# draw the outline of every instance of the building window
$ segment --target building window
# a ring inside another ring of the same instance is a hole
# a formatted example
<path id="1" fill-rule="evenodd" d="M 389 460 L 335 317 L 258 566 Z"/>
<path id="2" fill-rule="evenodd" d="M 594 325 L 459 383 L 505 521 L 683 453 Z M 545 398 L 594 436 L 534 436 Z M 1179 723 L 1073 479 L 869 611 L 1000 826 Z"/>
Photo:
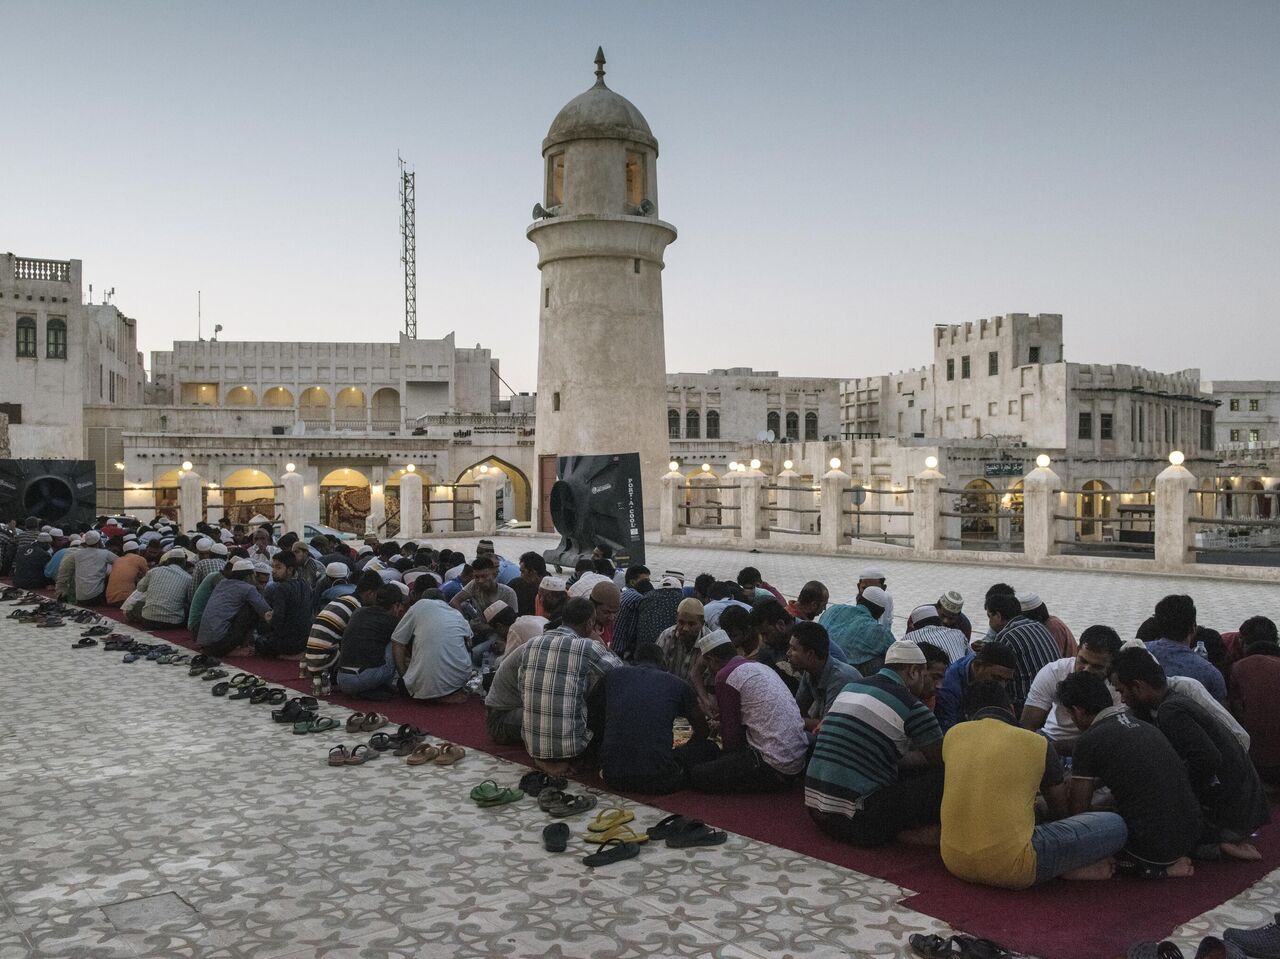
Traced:
<path id="1" fill-rule="evenodd" d="M 16 356 L 21 357 L 36 357 L 36 320 L 32 317 L 20 317 L 17 322 Z"/>
<path id="2" fill-rule="evenodd" d="M 946 409 L 946 419 L 949 421 L 953 421 L 955 418 L 955 406 L 947 406 Z"/>
<path id="3" fill-rule="evenodd" d="M 1213 412 L 1208 410 L 1200 410 L 1200 439 L 1199 448 L 1209 450 L 1214 448 L 1214 421 Z"/>
<path id="4" fill-rule="evenodd" d="M 718 411 L 714 410 L 708 410 L 706 417 L 706 439 L 720 439 L 720 416 Z"/>
<path id="5" fill-rule="evenodd" d="M 819 439 L 818 428 L 818 415 L 814 412 L 805 413 L 805 433 L 804 437 L 806 441 Z"/>
<path id="6" fill-rule="evenodd" d="M 799 440 L 799 415 L 795 412 L 788 412 L 786 415 L 786 438 L 789 440 Z"/>
<path id="7" fill-rule="evenodd" d="M 109 396 L 109 401 L 114 403 L 116 398 L 116 375 L 113 373 L 109 380 L 108 386 Z"/>
<path id="8" fill-rule="evenodd" d="M 1239 399 L 1229 399 L 1229 410 L 1235 412 L 1240 410 L 1240 403 Z"/>
<path id="9" fill-rule="evenodd" d="M 679 411 L 674 409 L 669 409 L 667 416 L 668 433 L 669 439 L 679 439 L 680 435 L 681 419 Z"/>
<path id="10" fill-rule="evenodd" d="M 1080 412 L 1078 415 L 1078 439 L 1092 439 L 1093 435 L 1092 422 L 1092 412 Z"/>
<path id="11" fill-rule="evenodd" d="M 65 320 L 52 318 L 47 321 L 46 333 L 47 358 L 65 359 L 67 355 L 67 333 Z"/>
<path id="12" fill-rule="evenodd" d="M 1249 429 L 1249 442 L 1253 443 L 1257 443 L 1261 441 L 1261 433 L 1259 429 Z"/>
<path id="13" fill-rule="evenodd" d="M 961 358 L 961 375 L 962 379 L 969 379 L 971 376 L 971 360 L 970 356 L 966 355 Z"/>
<path id="14" fill-rule="evenodd" d="M 1242 431 L 1238 429 L 1231 429 L 1229 432 L 1229 438 L 1230 442 L 1240 442 L 1241 440 Z"/>
<path id="15" fill-rule="evenodd" d="M 955 377 L 955 363 L 954 358 L 947 358 L 946 377 L 947 381 L 953 381 Z"/>
<path id="16" fill-rule="evenodd" d="M 1251 412 L 1257 412 L 1260 410 L 1259 399 L 1249 399 L 1248 404 L 1248 410 Z"/>
<path id="17" fill-rule="evenodd" d="M 701 431 L 700 426 L 700 412 L 695 409 L 691 409 L 686 412 L 685 420 L 686 438 L 700 438 Z"/>
<path id="18" fill-rule="evenodd" d="M 553 411 L 557 412 L 560 411 L 561 405 L 561 395 L 559 391 L 553 392 Z"/>
<path id="19" fill-rule="evenodd" d="M 771 433 L 775 439 L 781 437 L 781 423 L 780 414 L 776 411 L 770 411 L 767 415 L 766 429 Z"/>
<path id="20" fill-rule="evenodd" d="M 997 351 L 991 351 L 988 356 L 988 375 L 990 376 L 997 375 L 999 371 L 999 355 Z"/>
<path id="21" fill-rule="evenodd" d="M 626 203 L 632 207 L 638 207 L 644 198 L 645 186 L 645 158 L 643 154 L 635 151 L 628 151 L 626 155 L 625 175 Z"/>
<path id="22" fill-rule="evenodd" d="M 563 203 L 564 187 L 564 170 L 565 158 L 564 153 L 560 152 L 548 158 L 547 183 L 546 193 L 548 206 L 558 206 Z"/>
<path id="23" fill-rule="evenodd" d="M 1041 351 L 1039 346 L 1033 346 L 1029 348 L 1029 355 L 1028 364 L 1038 364 L 1040 361 L 1040 355 Z"/>
<path id="24" fill-rule="evenodd" d="M 21 425 L 22 421 L 22 404 L 0 403 L 0 414 L 7 415 L 9 425 Z"/>
<path id="25" fill-rule="evenodd" d="M 993 401 L 988 403 L 988 416 L 994 417 L 998 416 L 998 402 Z"/>
<path id="26" fill-rule="evenodd" d="M 1102 440 L 1114 440 L 1113 419 L 1113 413 L 1101 413 L 1099 417 L 1099 438 Z"/>

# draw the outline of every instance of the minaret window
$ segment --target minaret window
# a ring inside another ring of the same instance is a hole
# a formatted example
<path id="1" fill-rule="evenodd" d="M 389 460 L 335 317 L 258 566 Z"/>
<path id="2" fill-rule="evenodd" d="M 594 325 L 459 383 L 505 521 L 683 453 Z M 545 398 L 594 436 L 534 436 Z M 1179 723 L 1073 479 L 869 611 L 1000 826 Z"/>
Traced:
<path id="1" fill-rule="evenodd" d="M 547 184 L 547 206 L 559 206 L 563 203 L 564 191 L 564 172 L 565 158 L 564 153 L 560 152 L 548 158 Z"/>
<path id="2" fill-rule="evenodd" d="M 632 207 L 639 207 L 644 198 L 645 184 L 645 159 L 644 154 L 634 151 L 628 151 L 626 155 L 626 203 Z"/>

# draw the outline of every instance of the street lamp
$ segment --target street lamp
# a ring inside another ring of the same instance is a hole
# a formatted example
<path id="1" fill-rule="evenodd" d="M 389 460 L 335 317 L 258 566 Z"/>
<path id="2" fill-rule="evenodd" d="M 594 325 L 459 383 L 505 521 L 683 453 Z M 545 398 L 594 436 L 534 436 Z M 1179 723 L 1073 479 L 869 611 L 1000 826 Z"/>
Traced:
<path id="1" fill-rule="evenodd" d="M 1046 469 L 1050 466 L 1051 460 L 1047 454 L 1042 453 L 1037 456 L 1035 461 L 1038 468 Z"/>

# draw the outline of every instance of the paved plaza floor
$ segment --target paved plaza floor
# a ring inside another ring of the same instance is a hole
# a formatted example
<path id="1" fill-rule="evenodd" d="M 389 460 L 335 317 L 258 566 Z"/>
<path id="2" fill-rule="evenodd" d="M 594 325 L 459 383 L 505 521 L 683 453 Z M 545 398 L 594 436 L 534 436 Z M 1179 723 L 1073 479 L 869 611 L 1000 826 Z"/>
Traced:
<path id="1" fill-rule="evenodd" d="M 539 833 L 546 820 L 531 800 L 486 811 L 468 802 L 469 788 L 487 778 L 513 784 L 525 769 L 474 750 L 456 767 L 410 767 L 388 755 L 360 767 L 328 768 L 328 746 L 353 739 L 344 733 L 300 737 L 270 720 L 268 707 L 216 698 L 183 668 L 120 662 L 120 654 L 70 649 L 78 628 L 40 629 L 0 617 L 0 645 L 11 667 L 0 674 L 0 750 L 5 768 L 0 780 L 0 957 L 135 957 L 375 959 L 379 957 L 748 957 L 907 956 L 909 933 L 947 933 L 945 924 L 900 905 L 911 890 L 734 834 L 724 846 L 683 852 L 650 842 L 635 860 L 592 872 L 580 863 L 589 847 L 576 839 L 562 856 L 543 852 Z M 886 562 L 901 613 L 947 588 L 958 588 L 976 604 L 994 577 L 1037 591 L 1078 631 L 1091 621 L 1111 622 L 1127 635 L 1159 596 L 1174 589 L 1195 595 L 1210 622 L 1224 626 L 1275 602 L 1276 587 L 1189 580 Z M 837 600 L 852 590 L 860 560 L 652 547 L 649 566 L 730 575 L 749 562 L 786 593 L 815 577 L 830 583 Z M 1251 926 L 1268 921 L 1280 894 L 1280 874 L 1274 872 L 1233 901 L 1177 930 L 1188 957 L 1201 936 L 1229 924 Z M 496 543 L 505 556 L 551 544 L 546 537 L 505 537 Z M 639 826 L 656 823 L 662 810 L 633 805 Z M 323 711 L 345 721 L 348 710 L 327 706 Z M 581 832 L 588 816 L 569 820 Z"/>

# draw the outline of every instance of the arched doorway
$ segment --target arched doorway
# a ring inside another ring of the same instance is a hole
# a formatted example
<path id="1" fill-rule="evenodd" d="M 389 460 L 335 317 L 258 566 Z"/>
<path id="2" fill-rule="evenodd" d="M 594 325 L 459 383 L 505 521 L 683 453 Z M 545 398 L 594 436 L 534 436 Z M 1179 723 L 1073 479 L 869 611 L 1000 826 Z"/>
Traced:
<path id="1" fill-rule="evenodd" d="M 1077 515 L 1081 520 L 1079 534 L 1080 540 L 1103 541 L 1111 536 L 1110 521 L 1113 517 L 1114 506 L 1111 486 L 1103 480 L 1092 480 L 1083 484 L 1082 493 L 1078 495 Z"/>
<path id="2" fill-rule="evenodd" d="M 500 523 L 514 521 L 531 522 L 531 484 L 526 475 L 516 466 L 496 456 L 491 456 L 468 467 L 460 473 L 456 482 L 461 483 L 473 483 L 482 472 L 481 467 L 488 467 L 488 471 L 495 471 L 502 475 L 504 482 L 499 488 L 498 514 Z"/>
<path id="3" fill-rule="evenodd" d="M 154 508 L 157 516 L 163 515 L 172 520 L 179 521 L 179 504 L 178 487 L 181 470 L 175 468 L 161 474 L 152 482 L 154 501 Z M 193 527 L 195 523 L 187 524 Z"/>
<path id="4" fill-rule="evenodd" d="M 400 396 L 398 390 L 388 387 L 378 389 L 373 395 L 371 402 L 372 428 L 379 430 L 399 430 L 401 421 L 401 409 Z"/>
<path id="5" fill-rule="evenodd" d="M 1264 483 L 1257 479 L 1248 481 L 1245 488 L 1256 495 L 1243 498 L 1248 501 L 1249 509 L 1248 514 L 1250 518 L 1269 519 L 1271 512 L 1271 505 L 1266 492 L 1266 487 Z"/>
<path id="6" fill-rule="evenodd" d="M 301 395 L 299 402 L 299 416 L 307 425 L 322 426 L 328 426 L 330 421 L 330 402 L 328 394 L 322 387 L 312 387 L 305 390 Z"/>
<path id="7" fill-rule="evenodd" d="M 1010 538 L 1021 539 L 1024 535 L 1024 504 L 1023 481 L 1019 479 L 1010 483 L 1000 501 L 1001 514 L 1007 514 L 1008 518 Z"/>
<path id="8" fill-rule="evenodd" d="M 285 388 L 277 386 L 267 390 L 263 396 L 263 405 L 268 407 L 279 408 L 292 408 L 294 405 L 294 397 L 291 391 Z"/>
<path id="9" fill-rule="evenodd" d="M 961 540 L 988 540 L 997 538 L 997 526 L 995 512 L 999 503 L 993 484 L 984 479 L 974 479 L 965 485 L 964 490 L 958 497 L 957 511 L 965 515 L 960 519 Z"/>
<path id="10" fill-rule="evenodd" d="M 1129 491 L 1119 494 L 1118 515 L 1119 539 L 1122 542 L 1139 543 L 1154 543 L 1154 479 L 1149 480 L 1140 478 L 1131 481 Z"/>
<path id="11" fill-rule="evenodd" d="M 348 387 L 338 392 L 335 402 L 335 424 L 338 429 L 349 429 L 362 430 L 366 428 L 365 393 L 357 387 Z"/>
<path id="12" fill-rule="evenodd" d="M 270 474 L 256 468 L 241 468 L 225 477 L 221 485 L 224 513 L 231 524 L 247 524 L 257 516 L 273 521 L 279 518 L 279 490 L 271 488 L 279 484 Z"/>
<path id="13" fill-rule="evenodd" d="M 257 400 L 254 391 L 246 386 L 239 386 L 232 389 L 227 393 L 223 405 L 237 407 L 248 407 L 256 405 Z"/>
<path id="14" fill-rule="evenodd" d="M 321 523 L 344 532 L 364 533 L 365 523 L 370 511 L 370 485 L 368 477 L 359 470 L 350 468 L 338 468 L 321 477 L 319 502 Z"/>

